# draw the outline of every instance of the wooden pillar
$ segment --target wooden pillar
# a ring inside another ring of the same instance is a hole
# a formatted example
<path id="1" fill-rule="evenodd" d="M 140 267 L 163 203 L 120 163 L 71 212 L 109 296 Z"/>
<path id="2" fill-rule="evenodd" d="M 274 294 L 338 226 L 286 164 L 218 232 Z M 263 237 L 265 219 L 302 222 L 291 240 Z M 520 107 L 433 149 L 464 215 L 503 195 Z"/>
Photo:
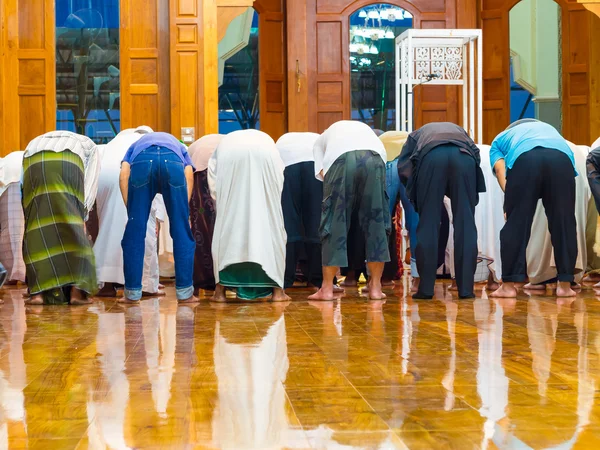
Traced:
<path id="1" fill-rule="evenodd" d="M 591 145 L 600 135 L 600 17 L 595 14 L 589 14 L 590 18 L 590 24 L 589 28 L 590 32 L 589 40 L 590 44 L 589 69 L 590 79 L 590 134 L 588 142 L 578 142 L 575 144 L 586 145 Z"/>
<path id="2" fill-rule="evenodd" d="M 217 30 L 217 0 L 170 0 L 170 65 L 171 87 L 171 133 L 181 138 L 181 128 L 186 127 L 194 127 L 196 139 L 205 134 L 218 132 L 218 70 L 217 59 L 218 55 Z"/>
<path id="3" fill-rule="evenodd" d="M 0 95 L 2 112 L 0 129 L 2 133 L 0 140 L 0 154 L 4 155 L 14 151 L 24 149 L 31 139 L 55 128 L 56 121 L 55 74 L 55 35 L 54 0 L 2 0 L 1 27 L 2 52 L 0 58 L 3 72 L 1 78 Z"/>
<path id="4" fill-rule="evenodd" d="M 308 82 L 307 25 L 307 0 L 287 0 L 286 6 L 287 18 L 287 73 L 288 95 L 288 128 L 290 132 L 304 132 L 309 131 Z"/>

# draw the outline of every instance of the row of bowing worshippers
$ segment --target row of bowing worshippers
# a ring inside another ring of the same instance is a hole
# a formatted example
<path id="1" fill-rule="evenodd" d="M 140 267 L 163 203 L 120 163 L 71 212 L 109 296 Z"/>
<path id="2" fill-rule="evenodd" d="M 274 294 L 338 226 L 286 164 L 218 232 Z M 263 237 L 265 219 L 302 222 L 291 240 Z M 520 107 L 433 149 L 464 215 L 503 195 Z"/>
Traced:
<path id="1" fill-rule="evenodd" d="M 336 281 L 341 267 L 345 286 L 355 286 L 361 272 L 368 279 L 364 292 L 372 299 L 384 298 L 383 288 L 401 276 L 404 257 L 400 243 L 406 234 L 410 240 L 413 298 L 432 299 L 437 274 L 450 271 L 460 298 L 473 298 L 475 281 L 487 281 L 495 296 L 516 298 L 518 286 L 540 290 L 556 283 L 558 296 L 571 296 L 586 272 L 592 280 L 600 274 L 600 235 L 594 199 L 600 207 L 600 150 L 568 143 L 552 126 L 530 118 L 513 123 L 488 146 L 477 146 L 462 128 L 450 123 L 430 123 L 411 133 L 389 131 L 379 136 L 363 122 L 337 121 L 323 133 L 286 133 L 276 142 L 258 130 L 243 130 L 224 135 L 205 135 L 188 148 L 171 135 L 142 127 L 122 131 L 107 145 L 96 145 L 89 138 L 67 131 L 53 131 L 33 139 L 24 151 L 14 152 L 0 160 L 0 258 L 3 280 L 26 282 L 30 304 L 88 304 L 94 295 L 114 297 L 123 286 L 122 302 L 138 302 L 142 296 L 161 296 L 157 224 L 170 234 L 161 238 L 161 246 L 172 250 L 177 301 L 195 302 L 200 291 L 214 291 L 213 301 L 227 302 L 226 290 L 235 291 L 238 299 L 247 300 L 270 297 L 272 301 L 289 300 L 284 290 L 293 287 L 299 276 L 317 290 L 312 299 L 331 300 L 345 291 Z M 90 215 L 97 215 L 97 226 L 85 227 Z M 89 228 L 97 228 L 92 241 Z"/>

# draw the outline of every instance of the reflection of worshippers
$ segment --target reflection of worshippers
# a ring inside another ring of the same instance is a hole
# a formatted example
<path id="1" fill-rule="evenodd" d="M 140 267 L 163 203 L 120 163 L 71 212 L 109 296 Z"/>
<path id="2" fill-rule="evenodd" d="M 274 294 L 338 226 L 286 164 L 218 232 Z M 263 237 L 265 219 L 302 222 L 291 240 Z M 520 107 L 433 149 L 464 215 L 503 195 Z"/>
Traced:
<path id="1" fill-rule="evenodd" d="M 4 265 L 6 272 L 5 278 L 11 284 L 25 281 L 26 270 L 22 250 L 24 229 L 25 225 L 21 197 L 21 188 L 20 183 L 24 151 L 11 152 L 7 157 L 0 158 L 0 264 Z M 0 268 L 0 287 L 2 284 L 2 272 Z"/>
<path id="2" fill-rule="evenodd" d="M 386 188 L 390 201 L 390 214 L 394 218 L 394 211 L 398 204 L 399 198 L 403 211 L 405 224 L 409 234 L 411 257 L 411 275 L 413 279 L 413 286 L 418 287 L 419 279 L 415 255 L 417 239 L 416 232 L 419 218 L 411 202 L 407 195 L 405 186 L 401 182 L 398 173 L 398 158 L 408 137 L 408 133 L 403 131 L 389 131 L 380 135 L 380 139 L 383 143 L 385 147 L 388 161 L 386 165 Z M 392 246 L 394 240 L 394 224 L 392 221 L 392 234 L 390 237 L 390 250 L 392 262 L 396 251 Z M 397 266 L 402 267 L 405 255 L 397 255 Z M 386 273 L 390 264 L 386 264 L 386 268 L 384 271 L 384 280 L 390 276 L 386 277 Z"/>
<path id="3" fill-rule="evenodd" d="M 532 119 L 524 119 L 512 124 L 493 141 L 490 153 L 490 161 L 501 187 L 505 192 L 504 209 L 508 220 L 501 232 L 501 249 L 503 285 L 491 296 L 508 298 L 516 297 L 517 293 L 514 283 L 526 281 L 527 273 L 526 251 L 532 229 L 532 225 L 538 201 L 541 197 L 548 221 L 557 270 L 558 287 L 556 296 L 563 297 L 576 295 L 569 284 L 574 281 L 574 273 L 577 256 L 577 226 L 575 217 L 576 177 L 574 155 L 567 143 L 553 127 L 545 123 Z"/>
<path id="4" fill-rule="evenodd" d="M 257 130 L 240 130 L 224 137 L 209 161 L 209 184 L 217 211 L 212 248 L 215 276 L 217 284 L 213 301 L 226 302 L 225 287 L 236 289 L 238 299 L 249 300 L 267 297 L 272 294 L 271 301 L 290 300 L 284 292 L 285 253 L 286 237 L 281 201 L 284 178 L 284 166 L 275 144 L 269 136 Z"/>
<path id="5" fill-rule="evenodd" d="M 109 144 L 103 146 L 101 157 L 102 162 L 98 185 L 98 193 L 96 199 L 96 207 L 99 224 L 99 231 L 94 246 L 96 261 L 98 282 L 103 286 L 98 295 L 102 297 L 113 297 L 117 295 L 116 285 L 124 285 L 123 253 L 120 243 L 124 233 L 127 222 L 127 210 L 123 201 L 119 186 L 120 165 L 129 147 L 136 142 L 145 134 L 153 132 L 149 127 L 139 127 L 135 129 L 122 130 Z M 162 217 L 164 207 L 161 196 L 157 196 L 153 201 L 148 224 L 146 228 L 143 284 L 142 288 L 145 295 L 165 295 L 157 289 L 159 282 L 156 225 L 157 214 Z"/>
<path id="6" fill-rule="evenodd" d="M 278 311 L 264 312 L 250 317 L 242 307 L 233 309 L 225 310 L 219 314 L 214 335 L 214 371 L 217 378 L 218 394 L 218 401 L 212 415 L 212 428 L 213 446 L 221 448 L 240 448 L 259 449 L 292 448 L 299 442 L 302 448 L 309 446 L 304 435 L 297 435 L 291 427 L 287 409 L 288 402 L 285 391 L 284 384 L 289 366 L 287 350 L 285 316 Z M 248 340 L 248 336 L 256 337 Z"/>
<path id="7" fill-rule="evenodd" d="M 285 227 L 287 233 L 285 283 L 285 289 L 293 286 L 295 279 L 298 261 L 303 248 L 307 256 L 307 276 L 309 285 L 321 288 L 322 280 L 321 245 L 318 232 L 321 213 L 321 205 L 323 197 L 323 185 L 314 177 L 314 162 L 313 147 L 319 135 L 315 133 L 286 133 L 276 143 L 285 167 L 282 197 L 282 205 Z"/>
<path id="8" fill-rule="evenodd" d="M 208 181 L 208 163 L 212 155 L 222 139 L 223 135 L 211 134 L 202 137 L 192 144 L 188 150 L 195 168 L 194 179 L 194 188 L 190 203 L 190 219 L 192 231 L 196 244 L 194 260 L 194 283 L 195 295 L 198 295 L 199 290 L 215 290 L 215 280 L 211 250 L 216 216 L 214 201 L 211 196 Z"/>
<path id="9" fill-rule="evenodd" d="M 66 131 L 53 131 L 38 137 L 29 143 L 24 155 L 22 191 L 25 222 L 23 254 L 27 269 L 27 282 L 31 296 L 28 304 L 57 303 L 83 304 L 92 302 L 86 297 L 94 294 L 97 288 L 94 255 L 91 244 L 85 232 L 84 222 L 95 201 L 100 166 L 96 145 L 89 138 Z"/>
<path id="10" fill-rule="evenodd" d="M 385 190 L 385 164 L 387 160 L 385 148 L 382 143 L 366 124 L 354 121 L 340 121 L 330 126 L 317 140 L 314 147 L 315 167 L 315 174 L 318 179 L 323 181 L 323 199 L 320 233 L 322 246 L 323 282 L 321 289 L 309 298 L 316 300 L 333 300 L 334 294 L 333 281 L 339 267 L 348 267 L 349 230 L 354 226 L 364 236 L 366 261 L 370 276 L 368 284 L 369 298 L 374 299 L 381 299 L 385 297 L 382 291 L 381 280 L 385 263 L 390 261 L 388 240 L 391 224 L 388 201 Z"/>
<path id="11" fill-rule="evenodd" d="M 157 194 L 161 194 L 170 220 L 170 232 L 174 242 L 176 293 L 178 302 L 192 302 L 198 300 L 193 294 L 193 262 L 195 246 L 189 222 L 189 202 L 193 186 L 193 166 L 185 146 L 172 135 L 165 133 L 149 133 L 144 135 L 128 149 L 122 163 L 120 178 L 120 187 L 128 211 L 128 220 L 122 242 L 124 258 L 125 290 L 124 302 L 136 302 L 140 300 L 143 288 L 142 283 L 146 231 L 152 203 Z"/>
<path id="12" fill-rule="evenodd" d="M 427 124 L 410 135 L 402 151 L 398 164 L 398 171 L 419 216 L 417 231 L 416 262 L 421 279 L 418 292 L 412 297 L 419 299 L 432 299 L 438 265 L 438 246 L 441 215 L 445 195 L 449 196 L 451 202 L 454 230 L 454 268 L 460 298 L 474 298 L 474 276 L 477 263 L 477 232 L 474 216 L 479 192 L 485 192 L 485 182 L 480 166 L 479 150 L 463 128 L 451 123 L 442 122 Z"/>

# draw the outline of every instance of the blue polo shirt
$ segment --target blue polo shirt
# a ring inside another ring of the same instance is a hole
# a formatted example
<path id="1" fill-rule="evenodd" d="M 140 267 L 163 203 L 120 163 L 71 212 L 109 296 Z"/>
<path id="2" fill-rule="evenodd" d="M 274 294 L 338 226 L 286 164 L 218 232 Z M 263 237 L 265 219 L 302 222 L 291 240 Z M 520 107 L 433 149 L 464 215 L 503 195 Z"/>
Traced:
<path id="1" fill-rule="evenodd" d="M 181 159 L 185 166 L 193 166 L 191 159 L 187 151 L 187 148 L 172 135 L 164 132 L 152 132 L 144 135 L 129 148 L 123 160 L 125 162 L 131 164 L 140 153 L 150 147 L 155 146 L 167 149 L 173 151 Z"/>
<path id="2" fill-rule="evenodd" d="M 505 159 L 506 169 L 511 169 L 519 156 L 537 147 L 543 147 L 557 150 L 566 153 L 575 169 L 574 154 L 564 138 L 559 133 L 555 128 L 548 124 L 543 122 L 525 122 L 507 130 L 499 134 L 493 141 L 490 151 L 490 161 L 492 169 L 499 159 Z"/>

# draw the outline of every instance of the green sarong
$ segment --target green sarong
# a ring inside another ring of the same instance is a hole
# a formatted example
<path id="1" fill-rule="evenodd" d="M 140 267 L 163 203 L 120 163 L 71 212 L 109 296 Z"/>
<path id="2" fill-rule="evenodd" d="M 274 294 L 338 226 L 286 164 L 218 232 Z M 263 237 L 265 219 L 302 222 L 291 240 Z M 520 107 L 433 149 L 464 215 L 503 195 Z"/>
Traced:
<path id="1" fill-rule="evenodd" d="M 237 297 L 244 300 L 252 300 L 267 297 L 271 295 L 274 287 L 279 286 L 265 273 L 260 264 L 248 262 L 244 263 L 232 264 L 219 272 L 219 283 L 227 287 L 236 288 Z"/>
<path id="2" fill-rule="evenodd" d="M 94 294 L 97 288 L 94 253 L 91 244 L 86 235 L 84 227 L 85 210 L 84 205 L 84 169 L 82 159 L 73 152 L 66 150 L 61 152 L 43 151 L 23 159 L 23 205 L 25 220 L 25 229 L 23 245 L 23 255 L 26 266 L 27 282 L 31 294 L 45 293 L 45 298 L 62 297 L 56 292 L 66 286 L 74 286 L 90 294 Z"/>

